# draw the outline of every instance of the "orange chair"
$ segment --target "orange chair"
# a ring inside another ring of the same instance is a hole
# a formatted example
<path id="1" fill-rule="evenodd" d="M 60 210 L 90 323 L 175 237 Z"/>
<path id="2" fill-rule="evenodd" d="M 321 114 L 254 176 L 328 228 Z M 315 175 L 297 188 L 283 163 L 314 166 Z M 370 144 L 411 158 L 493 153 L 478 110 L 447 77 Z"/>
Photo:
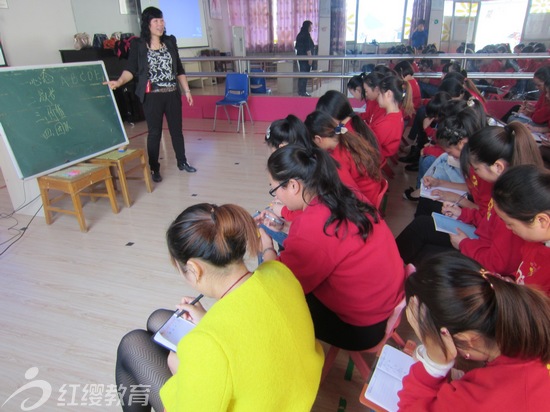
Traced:
<path id="1" fill-rule="evenodd" d="M 396 330 L 400 323 L 403 311 L 406 306 L 406 299 L 404 296 L 396 306 L 392 314 L 388 319 L 385 334 L 383 338 L 375 347 L 361 351 L 346 351 L 354 363 L 364 380 L 368 380 L 371 370 L 361 353 L 378 353 L 391 337 L 398 345 L 401 349 L 405 349 L 407 345 L 405 341 L 400 337 Z M 331 345 L 326 355 L 321 378 L 322 383 L 330 371 L 338 354 L 341 349 Z M 405 279 L 417 269 L 411 264 L 405 265 Z"/>
<path id="2" fill-rule="evenodd" d="M 364 380 L 368 380 L 370 373 L 370 368 L 361 353 L 378 353 L 391 337 L 401 348 L 405 348 L 405 341 L 397 334 L 396 329 L 399 325 L 401 318 L 402 312 L 406 305 L 405 297 L 403 298 L 395 308 L 387 323 L 385 335 L 383 339 L 374 347 L 363 351 L 346 351 L 354 363 Z M 341 349 L 332 345 L 326 355 L 321 378 L 322 383 L 330 371 L 338 354 Z"/>
<path id="3" fill-rule="evenodd" d="M 381 184 L 381 188 L 379 193 L 378 194 L 375 205 L 374 205 L 380 212 L 382 216 L 384 216 L 386 207 L 387 199 L 385 196 L 387 192 L 389 186 L 389 182 L 385 179 L 383 177 Z"/>

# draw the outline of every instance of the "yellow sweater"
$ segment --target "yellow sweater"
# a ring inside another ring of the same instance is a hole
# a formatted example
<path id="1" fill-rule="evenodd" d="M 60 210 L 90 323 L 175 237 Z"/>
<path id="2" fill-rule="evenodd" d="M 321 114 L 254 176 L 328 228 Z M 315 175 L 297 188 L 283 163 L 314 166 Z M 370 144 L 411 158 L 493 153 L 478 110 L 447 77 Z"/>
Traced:
<path id="1" fill-rule="evenodd" d="M 177 373 L 162 387 L 160 395 L 167 412 L 187 411 L 288 412 L 310 411 L 318 390 L 323 362 L 323 349 L 315 339 L 312 321 L 301 286 L 287 267 L 277 261 L 270 261 L 262 264 L 250 278 L 238 288 L 216 303 L 193 330 L 178 343 L 177 353 L 180 361 Z"/>

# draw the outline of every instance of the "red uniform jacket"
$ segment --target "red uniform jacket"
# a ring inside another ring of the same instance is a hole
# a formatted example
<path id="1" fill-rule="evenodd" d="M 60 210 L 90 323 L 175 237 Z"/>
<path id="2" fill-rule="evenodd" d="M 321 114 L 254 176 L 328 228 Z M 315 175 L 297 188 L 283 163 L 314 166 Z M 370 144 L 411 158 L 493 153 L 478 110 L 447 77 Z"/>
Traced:
<path id="1" fill-rule="evenodd" d="M 403 112 L 399 111 L 394 113 L 386 114 L 373 122 L 370 126 L 376 137 L 379 145 L 379 149 L 383 159 L 397 154 L 404 128 Z"/>
<path id="2" fill-rule="evenodd" d="M 517 283 L 521 284 L 534 285 L 536 286 L 550 297 L 550 247 L 545 245 L 544 243 L 530 242 L 526 242 L 523 246 L 521 255 L 522 259 L 521 263 L 516 273 Z"/>

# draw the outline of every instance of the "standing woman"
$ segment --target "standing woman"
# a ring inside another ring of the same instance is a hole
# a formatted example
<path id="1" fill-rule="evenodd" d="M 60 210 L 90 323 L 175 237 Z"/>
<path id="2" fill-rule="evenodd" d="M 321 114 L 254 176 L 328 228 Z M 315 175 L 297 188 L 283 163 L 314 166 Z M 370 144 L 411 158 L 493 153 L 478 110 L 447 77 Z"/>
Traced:
<path id="1" fill-rule="evenodd" d="M 149 412 L 152 405 L 156 412 L 197 411 L 283 411 L 287 412 L 310 411 L 318 390 L 323 362 L 322 347 L 315 339 L 312 320 L 299 283 L 289 269 L 279 262 L 265 262 L 252 273 L 246 268 L 244 260 L 247 252 L 256 254 L 259 249 L 258 229 L 250 214 L 240 206 L 202 203 L 188 207 L 170 224 L 166 236 L 171 261 L 185 282 L 202 294 L 217 300 L 207 312 L 200 303 L 192 305 L 193 297 L 184 297 L 177 309 L 185 311 L 182 316 L 196 325 L 177 345 L 177 352 L 170 352 L 154 342 L 151 337 L 162 324 L 161 318 L 167 320 L 174 311 L 158 310 L 148 319 L 148 330 L 133 330 L 123 337 L 117 351 L 116 380 L 121 392 L 135 385 L 146 385 L 151 390 L 147 405 L 132 403 L 132 390 L 126 390 L 122 395 L 124 412 Z"/>
<path id="2" fill-rule="evenodd" d="M 175 37 L 166 35 L 162 11 L 154 7 L 148 7 L 143 11 L 141 19 L 141 37 L 132 41 L 127 66 L 117 81 L 106 82 L 112 90 L 120 87 L 137 77 L 136 94 L 142 103 L 148 128 L 147 149 L 150 167 L 153 181 L 158 182 L 163 181 L 160 172 L 159 155 L 162 133 L 163 117 L 166 116 L 171 138 L 177 161 L 177 167 L 190 173 L 196 172 L 196 168 L 192 167 L 187 160 L 182 129 L 182 104 L 178 84 L 183 88 L 189 106 L 193 106 L 193 100 L 186 76 L 178 54 L 178 49 Z"/>
<path id="3" fill-rule="evenodd" d="M 377 139 L 379 148 L 383 159 L 390 157 L 397 154 L 404 128 L 403 111 L 412 113 L 414 111 L 412 107 L 412 100 L 410 90 L 407 94 L 406 100 L 404 94 L 404 87 L 410 88 L 407 83 L 396 76 L 390 75 L 381 80 L 378 86 L 379 92 L 377 99 L 378 105 L 385 110 L 385 114 L 374 121 L 370 126 Z M 404 109 L 407 105 L 407 110 Z M 402 105 L 404 106 L 402 111 Z"/>
<path id="4" fill-rule="evenodd" d="M 308 150 L 296 145 L 288 145 L 275 151 L 268 160 L 271 189 L 270 193 L 292 210 L 303 210 L 301 214 L 294 219 L 280 256 L 274 251 L 272 239 L 261 230 L 263 260 L 277 259 L 289 267 L 301 284 L 312 315 L 316 337 L 332 345 L 349 350 L 364 350 L 377 345 L 384 336 L 387 320 L 403 295 L 404 265 L 398 254 L 394 238 L 385 222 L 381 221 L 375 208 L 369 204 L 359 201 L 339 179 L 333 159 L 324 151 L 318 148 Z"/>
<path id="5" fill-rule="evenodd" d="M 550 404 L 550 300 L 542 292 L 503 280 L 499 275 L 488 271 L 475 261 L 457 253 L 453 252 L 439 255 L 423 263 L 416 272 L 407 278 L 405 288 L 408 304 L 406 313 L 408 321 L 423 344 L 418 346 L 416 353 L 417 361 L 403 380 L 403 388 L 398 394 L 400 411 L 517 411 L 533 412 L 547 411 Z M 459 379 L 449 380 L 457 356 L 484 364 L 468 371 Z"/>
<path id="6" fill-rule="evenodd" d="M 303 22 L 301 29 L 296 38 L 295 47 L 297 56 L 312 56 L 314 51 L 314 43 L 310 34 L 312 30 L 313 23 L 308 20 Z M 298 92 L 300 96 L 305 96 L 310 97 L 311 95 L 306 90 L 308 78 L 298 78 Z M 298 60 L 300 72 L 311 72 L 312 60 Z"/>

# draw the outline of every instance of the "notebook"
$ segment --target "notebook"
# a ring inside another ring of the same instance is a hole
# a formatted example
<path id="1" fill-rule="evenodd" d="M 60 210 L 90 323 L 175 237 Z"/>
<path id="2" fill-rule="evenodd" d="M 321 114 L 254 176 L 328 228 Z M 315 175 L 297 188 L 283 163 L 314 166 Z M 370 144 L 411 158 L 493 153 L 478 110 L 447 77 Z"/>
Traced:
<path id="1" fill-rule="evenodd" d="M 402 382 L 403 378 L 408 375 L 410 367 L 416 362 L 412 357 L 397 349 L 389 345 L 385 345 L 382 350 L 375 369 L 363 396 L 370 402 L 380 407 L 389 412 L 393 412 L 398 410 L 398 393 L 403 387 Z"/>
<path id="2" fill-rule="evenodd" d="M 425 185 L 422 182 L 421 187 L 420 196 L 426 198 L 427 198 L 438 201 L 440 200 L 438 196 L 432 195 L 432 191 L 437 190 L 450 192 L 455 193 L 461 196 L 468 192 L 465 192 L 467 191 L 457 189 L 453 189 L 439 186 L 429 188 Z"/>
<path id="3" fill-rule="evenodd" d="M 162 327 L 157 332 L 153 337 L 153 340 L 170 350 L 176 352 L 177 345 L 181 339 L 195 327 L 195 325 L 189 321 L 177 316 L 177 313 L 174 313 Z"/>
<path id="4" fill-rule="evenodd" d="M 470 239 L 478 239 L 478 237 L 475 233 L 476 227 L 472 225 L 467 224 L 461 221 L 448 216 L 443 215 L 438 213 L 432 212 L 432 218 L 433 218 L 436 231 L 452 234 L 458 234 L 456 228 L 458 228 L 464 232 Z"/>

